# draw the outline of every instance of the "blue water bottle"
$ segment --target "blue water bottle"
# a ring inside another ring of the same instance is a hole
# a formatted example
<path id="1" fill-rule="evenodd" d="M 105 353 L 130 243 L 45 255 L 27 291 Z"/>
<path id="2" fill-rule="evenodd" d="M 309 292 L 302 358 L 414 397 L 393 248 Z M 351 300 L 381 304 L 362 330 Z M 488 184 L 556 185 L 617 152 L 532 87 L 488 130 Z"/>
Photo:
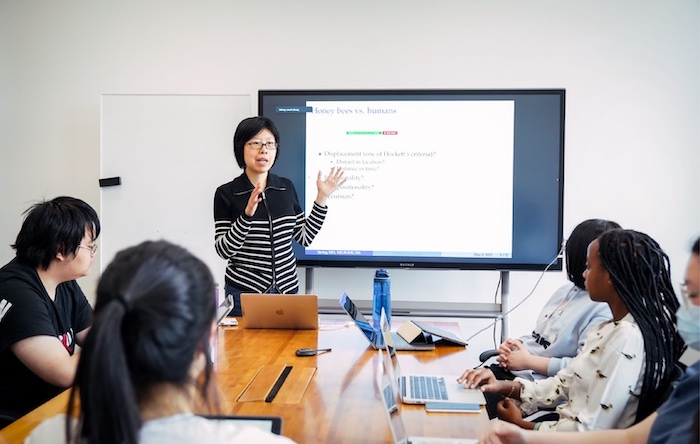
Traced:
<path id="1" fill-rule="evenodd" d="M 373 309 L 372 318 L 374 330 L 380 331 L 381 325 L 381 310 L 384 309 L 387 319 L 390 324 L 391 316 L 391 306 L 390 289 L 391 281 L 390 276 L 387 270 L 382 268 L 376 270 L 374 278 Z"/>

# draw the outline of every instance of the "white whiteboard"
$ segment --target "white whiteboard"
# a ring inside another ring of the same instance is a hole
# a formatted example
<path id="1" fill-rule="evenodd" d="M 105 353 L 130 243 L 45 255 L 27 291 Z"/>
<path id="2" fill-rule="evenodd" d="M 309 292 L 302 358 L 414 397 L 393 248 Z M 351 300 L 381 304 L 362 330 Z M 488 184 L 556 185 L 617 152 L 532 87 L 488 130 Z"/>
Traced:
<path id="1" fill-rule="evenodd" d="M 241 174 L 233 154 L 232 138 L 237 125 L 242 119 L 251 115 L 251 100 L 249 95 L 140 95 L 104 94 L 101 99 L 101 178 L 120 177 L 121 185 L 101 188 L 101 223 L 100 250 L 102 271 L 118 251 L 146 240 L 166 239 L 185 247 L 208 265 L 219 285 L 223 289 L 225 262 L 214 252 L 213 195 L 218 186 Z"/>

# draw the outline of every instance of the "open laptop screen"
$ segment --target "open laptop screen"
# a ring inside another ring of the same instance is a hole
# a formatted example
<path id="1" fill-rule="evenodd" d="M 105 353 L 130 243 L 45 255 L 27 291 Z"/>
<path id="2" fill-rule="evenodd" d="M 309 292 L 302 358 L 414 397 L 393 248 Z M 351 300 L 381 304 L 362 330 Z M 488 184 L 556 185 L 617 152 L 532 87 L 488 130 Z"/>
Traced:
<path id="1" fill-rule="evenodd" d="M 398 389 L 395 383 L 395 376 L 392 371 L 391 358 L 384 349 L 379 348 L 378 354 L 379 356 L 379 364 L 377 367 L 377 374 L 376 381 L 379 392 L 383 402 L 383 407 L 388 420 L 391 433 L 395 443 L 408 443 L 407 434 L 400 413 L 398 406 L 399 402 L 398 393 Z"/>
<path id="2" fill-rule="evenodd" d="M 281 329 L 318 329 L 318 301 L 317 295 L 301 294 L 263 294 L 241 293 L 241 304 L 243 317 L 242 325 L 246 328 Z"/>
<path id="3" fill-rule="evenodd" d="M 282 430 L 282 421 L 281 417 L 271 416 L 227 416 L 205 415 L 201 416 L 213 421 L 234 421 L 243 428 L 247 426 L 257 428 L 264 431 L 280 435 Z"/>
<path id="4" fill-rule="evenodd" d="M 221 303 L 217 308 L 216 314 L 217 322 L 219 326 L 226 317 L 231 312 L 234 307 L 234 301 L 232 295 L 227 295 Z"/>
<path id="5" fill-rule="evenodd" d="M 361 313 L 357 307 L 349 297 L 347 293 L 343 293 L 340 300 L 340 304 L 347 313 L 353 320 L 360 330 L 372 344 L 378 347 L 383 343 L 381 335 L 375 330 L 365 316 Z"/>

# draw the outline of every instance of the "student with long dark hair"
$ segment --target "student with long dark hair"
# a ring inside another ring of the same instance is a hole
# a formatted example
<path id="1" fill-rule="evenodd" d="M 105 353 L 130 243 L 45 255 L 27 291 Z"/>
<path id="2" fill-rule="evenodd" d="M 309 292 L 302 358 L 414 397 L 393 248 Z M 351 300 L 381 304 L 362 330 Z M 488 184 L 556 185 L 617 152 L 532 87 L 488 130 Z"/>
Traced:
<path id="1" fill-rule="evenodd" d="M 604 443 L 627 444 L 645 443 L 656 444 L 700 443 L 699 435 L 700 377 L 700 360 L 688 368 L 669 398 L 657 411 L 633 426 L 623 430 L 607 430 L 579 433 L 564 433 L 550 434 L 528 431 L 502 421 L 494 421 L 480 439 L 480 443 L 489 444 L 597 444 Z M 683 302 L 677 311 L 678 331 L 690 348 L 700 351 L 700 238 L 696 238 L 692 246 L 691 255 L 686 268 L 685 277 L 681 290 Z"/>
<path id="2" fill-rule="evenodd" d="M 589 332 L 599 324 L 610 319 L 612 315 L 608 306 L 591 300 L 585 288 L 583 273 L 585 269 L 587 249 L 588 245 L 605 231 L 621 227 L 616 222 L 603 219 L 588 219 L 578 224 L 572 231 L 565 245 L 565 258 L 568 283 L 559 288 L 550 298 L 540 312 L 532 332 L 519 338 L 509 338 L 499 346 L 497 364 L 474 371 L 481 373 L 491 374 L 497 379 L 512 380 L 519 377 L 533 381 L 552 376 L 568 365 L 581 349 Z M 490 419 L 497 416 L 496 405 L 504 396 L 485 392 L 487 402 L 486 406 Z M 469 369 L 458 381 L 464 383 L 464 376 L 473 370 Z"/>
<path id="3" fill-rule="evenodd" d="M 73 383 L 79 356 L 74 345 L 82 345 L 89 329 L 92 310 L 76 279 L 85 276 L 89 273 L 97 247 L 95 242 L 100 233 L 100 222 L 94 209 L 83 200 L 64 196 L 34 204 L 28 209 L 13 247 L 17 256 L 0 269 L 0 429 L 60 393 Z"/>
<path id="4" fill-rule="evenodd" d="M 613 315 L 612 320 L 601 324 L 589 334 L 582 351 L 568 366 L 553 377 L 535 382 L 517 378 L 513 381 L 499 381 L 474 375 L 466 375 L 465 385 L 472 388 L 481 385 L 485 392 L 499 393 L 509 398 L 499 402 L 498 417 L 521 427 L 545 431 L 576 431 L 627 427 L 644 419 L 660 405 L 674 380 L 676 364 L 686 345 L 677 332 L 675 314 L 679 306 L 670 279 L 670 267 L 668 258 L 656 241 L 645 234 L 630 230 L 615 229 L 605 232 L 588 247 L 587 268 L 584 274 L 586 287 L 592 300 L 607 303 Z M 533 423 L 524 420 L 522 415 L 532 413 L 541 408 L 556 406 L 559 420 Z"/>
<path id="5" fill-rule="evenodd" d="M 192 413 L 196 398 L 204 401 L 212 414 L 218 409 L 213 382 L 213 367 L 210 357 L 210 339 L 216 333 L 215 314 L 215 283 L 206 265 L 183 248 L 164 241 L 143 243 L 119 252 L 104 272 L 98 284 L 94 323 L 84 345 L 67 411 L 74 411 L 79 396 L 78 422 L 64 415 L 47 420 L 29 436 L 32 443 L 56 443 L 63 435 L 68 443 L 108 444 L 188 443 L 289 443 L 289 439 L 225 421 L 211 421 Z"/>

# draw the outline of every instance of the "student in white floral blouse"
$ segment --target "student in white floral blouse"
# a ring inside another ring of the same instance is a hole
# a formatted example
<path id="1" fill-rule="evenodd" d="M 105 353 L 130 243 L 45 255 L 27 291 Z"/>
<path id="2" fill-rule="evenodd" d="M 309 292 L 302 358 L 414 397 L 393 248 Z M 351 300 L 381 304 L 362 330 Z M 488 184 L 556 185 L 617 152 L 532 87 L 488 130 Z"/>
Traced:
<path id="1" fill-rule="evenodd" d="M 623 430 L 605 430 L 582 433 L 561 433 L 551 434 L 528 431 L 502 421 L 493 421 L 488 429 L 480 439 L 480 444 L 590 444 L 611 443 L 634 444 L 638 443 L 661 444 L 692 443 L 700 442 L 699 435 L 700 360 L 689 367 L 669 398 L 659 410 L 633 426 Z M 686 268 L 685 279 L 681 286 L 683 303 L 677 311 L 678 331 L 690 347 L 700 351 L 700 238 L 696 238 L 692 246 L 691 255 Z"/>
<path id="2" fill-rule="evenodd" d="M 677 332 L 675 313 L 680 305 L 671 285 L 668 257 L 656 242 L 645 234 L 630 230 L 615 229 L 603 234 L 588 247 L 587 268 L 584 274 L 586 286 L 592 300 L 607 303 L 613 315 L 613 320 L 601 324 L 590 333 L 580 354 L 565 368 L 552 377 L 537 381 L 529 381 L 519 378 L 512 381 L 498 381 L 477 369 L 464 377 L 466 387 L 482 386 L 483 391 L 505 395 L 507 398 L 498 405 L 498 417 L 526 429 L 545 431 L 578 431 L 598 429 L 624 428 L 644 419 L 659 406 L 674 379 L 675 364 L 686 346 Z M 541 408 L 555 406 L 560 420 L 534 423 L 523 420 L 523 414 L 530 414 Z"/>

